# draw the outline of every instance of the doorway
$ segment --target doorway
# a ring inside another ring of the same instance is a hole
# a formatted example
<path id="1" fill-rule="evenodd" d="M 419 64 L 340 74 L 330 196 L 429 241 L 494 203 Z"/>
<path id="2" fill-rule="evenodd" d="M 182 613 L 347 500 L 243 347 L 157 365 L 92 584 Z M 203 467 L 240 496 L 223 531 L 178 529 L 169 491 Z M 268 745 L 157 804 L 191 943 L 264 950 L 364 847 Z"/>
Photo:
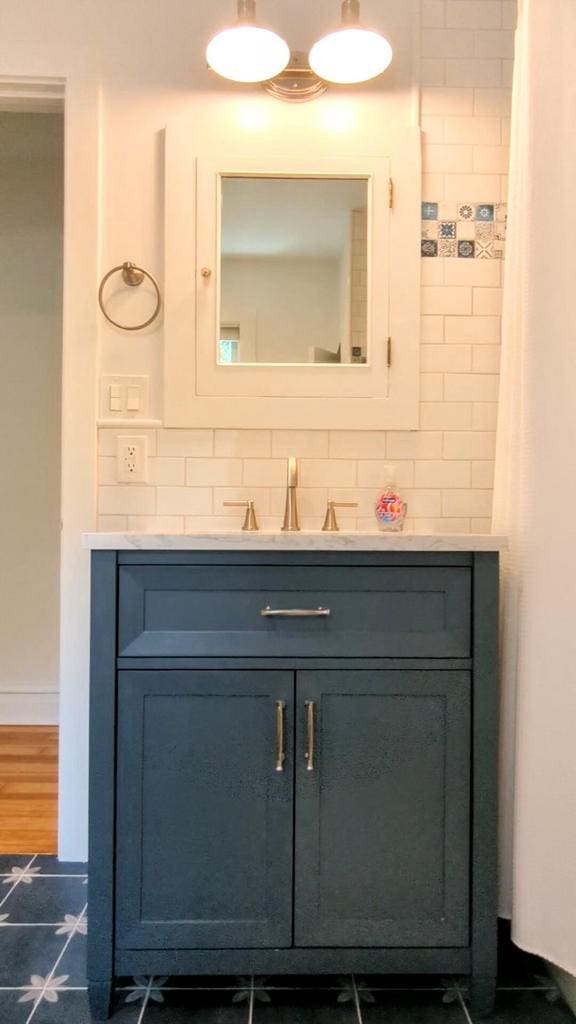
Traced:
<path id="1" fill-rule="evenodd" d="M 61 434 L 64 125 L 62 109 L 30 109 L 30 104 L 0 103 L 0 536 L 2 540 L 2 570 L 0 576 L 0 853 L 55 853 L 57 849 L 57 816 Z"/>

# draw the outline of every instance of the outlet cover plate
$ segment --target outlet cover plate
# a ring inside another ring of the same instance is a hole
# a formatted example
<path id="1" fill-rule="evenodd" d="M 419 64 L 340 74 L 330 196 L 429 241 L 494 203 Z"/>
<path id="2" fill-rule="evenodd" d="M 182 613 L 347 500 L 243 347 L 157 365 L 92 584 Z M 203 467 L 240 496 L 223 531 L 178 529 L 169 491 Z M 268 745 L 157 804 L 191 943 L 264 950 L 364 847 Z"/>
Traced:
<path id="1" fill-rule="evenodd" d="M 148 439 L 146 435 L 138 436 L 119 435 L 116 439 L 116 451 L 117 481 L 124 484 L 137 483 L 146 483 L 148 478 Z"/>

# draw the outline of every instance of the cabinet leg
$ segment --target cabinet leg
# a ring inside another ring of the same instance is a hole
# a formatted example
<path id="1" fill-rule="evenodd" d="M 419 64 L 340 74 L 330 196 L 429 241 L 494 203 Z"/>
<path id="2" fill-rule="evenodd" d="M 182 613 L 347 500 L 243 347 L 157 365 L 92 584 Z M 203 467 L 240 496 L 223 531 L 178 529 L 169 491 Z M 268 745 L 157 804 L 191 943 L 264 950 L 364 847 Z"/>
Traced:
<path id="1" fill-rule="evenodd" d="M 489 975 L 477 975 L 470 978 L 470 1003 L 473 1017 L 487 1017 L 493 1012 L 496 992 L 496 977 Z"/>
<path id="2" fill-rule="evenodd" d="M 111 1011 L 113 988 L 112 978 L 108 981 L 88 982 L 88 991 L 89 1003 L 91 1015 L 94 1021 L 105 1021 L 109 1019 L 111 1015 Z"/>

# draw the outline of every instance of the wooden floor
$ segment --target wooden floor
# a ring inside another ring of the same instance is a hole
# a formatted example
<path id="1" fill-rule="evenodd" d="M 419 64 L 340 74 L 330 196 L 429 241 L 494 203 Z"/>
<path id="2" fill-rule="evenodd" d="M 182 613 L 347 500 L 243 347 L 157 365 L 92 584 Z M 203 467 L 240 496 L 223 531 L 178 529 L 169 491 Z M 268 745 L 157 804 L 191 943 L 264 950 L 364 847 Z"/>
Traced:
<path id="1" fill-rule="evenodd" d="M 57 850 L 57 783 L 58 761 L 58 728 L 50 726 L 0 726 L 0 853 L 36 853 L 55 854 Z"/>

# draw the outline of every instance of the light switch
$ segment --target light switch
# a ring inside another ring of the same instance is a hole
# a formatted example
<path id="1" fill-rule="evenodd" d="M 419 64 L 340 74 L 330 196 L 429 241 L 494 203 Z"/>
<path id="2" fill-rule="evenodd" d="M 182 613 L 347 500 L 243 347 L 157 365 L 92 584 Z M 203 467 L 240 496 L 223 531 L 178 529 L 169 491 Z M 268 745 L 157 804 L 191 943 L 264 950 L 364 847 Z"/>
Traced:
<path id="1" fill-rule="evenodd" d="M 109 388 L 109 411 L 122 411 L 122 389 L 120 385 L 111 385 Z"/>
<path id="2" fill-rule="evenodd" d="M 126 407 L 127 411 L 140 411 L 140 387 L 135 385 L 129 385 L 127 388 L 127 398 Z"/>

